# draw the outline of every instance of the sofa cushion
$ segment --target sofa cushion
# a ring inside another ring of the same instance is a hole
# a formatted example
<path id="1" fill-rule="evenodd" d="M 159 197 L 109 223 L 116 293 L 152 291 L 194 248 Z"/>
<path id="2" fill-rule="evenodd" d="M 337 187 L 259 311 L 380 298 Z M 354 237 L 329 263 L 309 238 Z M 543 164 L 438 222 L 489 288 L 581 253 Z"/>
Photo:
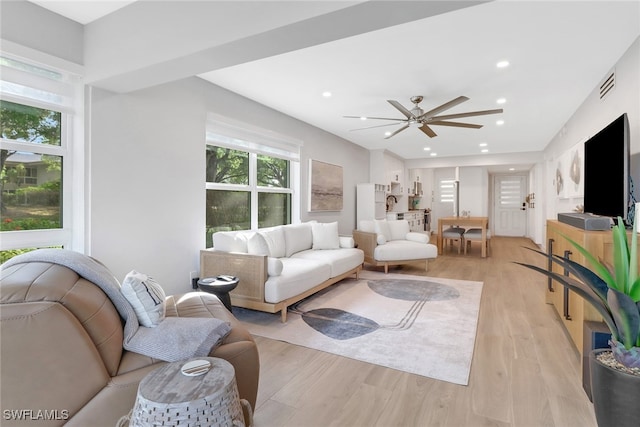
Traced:
<path id="1" fill-rule="evenodd" d="M 404 220 L 390 220 L 392 221 L 387 221 L 387 225 L 389 230 L 389 238 L 386 240 L 402 240 L 406 239 L 406 235 L 410 230 L 409 226 L 408 221 Z"/>
<path id="2" fill-rule="evenodd" d="M 432 244 L 427 244 L 419 243 L 407 240 L 394 240 L 386 243 L 386 244 L 377 246 L 374 251 L 374 258 L 379 261 L 395 261 L 419 259 L 433 259 L 437 257 L 437 247 Z"/>
<path id="3" fill-rule="evenodd" d="M 232 231 L 228 232 L 217 232 L 212 235 L 212 241 L 214 249 L 226 252 L 236 252 L 247 253 L 247 234 L 242 232 Z"/>
<path id="4" fill-rule="evenodd" d="M 283 226 L 286 251 L 284 256 L 289 257 L 294 254 L 301 251 L 311 249 L 313 243 L 312 230 L 312 223 L 304 223 L 302 224 L 292 224 Z"/>
<path id="5" fill-rule="evenodd" d="M 331 276 L 331 269 L 328 264 L 317 262 L 311 262 L 307 260 L 294 257 L 288 258 L 282 258 L 283 266 L 283 273 L 279 276 L 270 276 L 265 283 L 265 302 L 272 303 L 276 303 L 300 294 L 308 290 L 312 287 L 310 280 L 312 277 L 313 283 L 318 284 L 330 278 Z"/>
<path id="6" fill-rule="evenodd" d="M 253 255 L 265 255 L 269 256 L 270 252 L 269 247 L 265 238 L 261 233 L 256 232 L 251 235 L 247 240 L 247 253 Z"/>
<path id="7" fill-rule="evenodd" d="M 310 262 L 314 262 L 328 264 L 331 269 L 330 277 L 335 277 L 344 273 L 360 265 L 364 262 L 364 253 L 362 250 L 354 248 L 339 248 L 341 249 L 325 250 L 308 250 L 294 254 L 292 258 L 308 260 Z"/>
<path id="8" fill-rule="evenodd" d="M 284 232 L 282 226 L 278 226 L 273 228 L 265 229 L 258 231 L 265 239 L 269 249 L 269 256 L 277 258 L 285 257 L 286 253 Z"/>
<path id="9" fill-rule="evenodd" d="M 340 243 L 338 231 L 338 222 L 333 222 L 331 223 L 318 223 L 312 224 L 312 232 L 313 242 L 312 249 L 317 250 L 336 249 L 340 248 Z"/>
<path id="10" fill-rule="evenodd" d="M 382 234 L 385 238 L 387 241 L 391 240 L 391 232 L 387 220 L 375 220 L 375 232 L 378 234 Z"/>
<path id="11" fill-rule="evenodd" d="M 133 270 L 125 276 L 120 289 L 122 293 L 132 306 L 141 325 L 147 327 L 155 327 L 165 318 L 165 293 L 161 286 L 152 278 L 145 274 Z"/>

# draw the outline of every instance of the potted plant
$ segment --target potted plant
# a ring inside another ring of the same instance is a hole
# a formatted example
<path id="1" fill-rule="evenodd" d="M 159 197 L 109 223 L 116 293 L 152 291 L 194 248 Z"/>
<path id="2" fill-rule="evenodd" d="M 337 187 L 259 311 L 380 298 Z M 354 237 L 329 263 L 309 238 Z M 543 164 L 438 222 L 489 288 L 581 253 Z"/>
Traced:
<path id="1" fill-rule="evenodd" d="M 611 332 L 610 349 L 593 350 L 589 356 L 590 366 L 592 395 L 598 426 L 640 426 L 640 323 L 640 279 L 638 275 L 637 230 L 634 226 L 630 246 L 622 219 L 618 217 L 618 224 L 613 227 L 613 265 L 599 260 L 576 242 L 566 236 L 562 236 L 581 253 L 590 265 L 590 269 L 574 261 L 555 255 L 528 248 L 550 259 L 571 273 L 575 278 L 533 265 L 517 262 L 519 264 L 548 276 L 577 293 L 596 308 Z"/>

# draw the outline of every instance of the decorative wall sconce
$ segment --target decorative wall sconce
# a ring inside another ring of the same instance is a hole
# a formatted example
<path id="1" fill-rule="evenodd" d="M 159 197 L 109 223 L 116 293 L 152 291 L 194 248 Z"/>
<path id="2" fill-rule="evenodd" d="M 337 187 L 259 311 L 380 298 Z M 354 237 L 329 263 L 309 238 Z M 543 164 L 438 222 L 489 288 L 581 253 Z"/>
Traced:
<path id="1" fill-rule="evenodd" d="M 526 196 L 525 200 L 528 205 L 529 208 L 534 208 L 535 206 L 535 193 L 531 193 Z"/>

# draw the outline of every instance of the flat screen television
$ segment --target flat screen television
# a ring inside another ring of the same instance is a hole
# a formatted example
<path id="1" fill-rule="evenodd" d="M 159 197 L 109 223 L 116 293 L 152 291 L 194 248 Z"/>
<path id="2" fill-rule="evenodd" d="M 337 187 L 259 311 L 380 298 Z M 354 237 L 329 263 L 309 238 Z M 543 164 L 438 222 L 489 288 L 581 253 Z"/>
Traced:
<path id="1" fill-rule="evenodd" d="M 630 146 L 629 123 L 626 113 L 616 119 L 595 135 L 586 141 L 584 145 L 585 168 L 584 173 L 584 212 L 597 215 L 612 217 L 616 221 L 618 216 L 622 217 L 627 224 L 628 220 Z"/>

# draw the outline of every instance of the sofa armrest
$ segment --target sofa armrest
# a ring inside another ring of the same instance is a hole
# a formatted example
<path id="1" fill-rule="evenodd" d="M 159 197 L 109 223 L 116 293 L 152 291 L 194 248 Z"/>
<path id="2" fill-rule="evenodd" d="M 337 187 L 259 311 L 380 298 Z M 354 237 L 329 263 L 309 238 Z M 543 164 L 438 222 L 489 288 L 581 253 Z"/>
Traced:
<path id="1" fill-rule="evenodd" d="M 410 232 L 406 234 L 406 240 L 412 241 L 420 243 L 429 243 L 429 236 L 425 234 L 421 233 L 414 232 Z"/>
<path id="2" fill-rule="evenodd" d="M 353 236 L 345 236 L 341 235 L 340 237 L 339 235 L 339 242 L 340 248 L 354 248 L 355 246 L 355 242 L 353 238 Z"/>
<path id="3" fill-rule="evenodd" d="M 353 238 L 355 242 L 357 248 L 361 249 L 364 252 L 365 258 L 373 259 L 375 249 L 377 245 L 377 235 L 376 233 L 360 231 L 361 230 L 353 230 Z"/>
<path id="4" fill-rule="evenodd" d="M 213 277 L 224 274 L 238 277 L 239 281 L 238 286 L 230 294 L 232 298 L 235 296 L 248 300 L 260 302 L 264 302 L 264 286 L 268 276 L 267 268 L 268 264 L 267 255 L 254 255 L 236 252 L 228 252 L 213 250 L 201 250 L 200 255 L 200 278 Z"/>

